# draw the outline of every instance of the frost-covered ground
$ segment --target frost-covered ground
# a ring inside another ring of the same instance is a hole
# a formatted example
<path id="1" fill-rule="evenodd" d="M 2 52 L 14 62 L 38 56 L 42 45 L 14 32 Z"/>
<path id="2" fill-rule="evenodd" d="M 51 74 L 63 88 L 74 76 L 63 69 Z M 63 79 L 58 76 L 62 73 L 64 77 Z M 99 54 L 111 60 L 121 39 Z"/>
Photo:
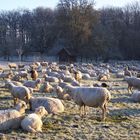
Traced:
<path id="1" fill-rule="evenodd" d="M 99 108 L 88 108 L 88 115 L 82 118 L 79 115 L 79 109 L 77 105 L 71 101 L 63 101 L 65 108 L 65 112 L 58 115 L 49 115 L 43 118 L 43 132 L 34 134 L 29 133 L 25 132 L 21 129 L 17 130 L 13 130 L 5 132 L 5 136 L 11 140 L 16 139 L 22 140 L 20 139 L 28 140 L 32 139 L 45 140 L 81 140 L 139 140 L 140 138 L 140 103 L 135 103 L 131 101 L 130 94 L 127 90 L 127 86 L 126 82 L 121 79 L 116 78 L 112 75 L 108 83 L 111 87 L 110 93 L 111 91 L 112 98 L 109 104 L 108 103 L 109 112 L 105 121 L 104 122 L 100 121 L 101 111 Z M 11 96 L 8 90 L 4 88 L 0 88 L 0 109 L 10 108 L 13 104 Z M 35 92 L 33 96 L 47 96 L 56 97 L 55 93 L 50 94 L 44 93 L 39 93 Z M 89 80 L 85 81 L 82 81 L 82 83 L 87 83 L 92 85 L 94 81 Z M 3 81 L 1 79 L 0 85 L 3 85 Z"/>

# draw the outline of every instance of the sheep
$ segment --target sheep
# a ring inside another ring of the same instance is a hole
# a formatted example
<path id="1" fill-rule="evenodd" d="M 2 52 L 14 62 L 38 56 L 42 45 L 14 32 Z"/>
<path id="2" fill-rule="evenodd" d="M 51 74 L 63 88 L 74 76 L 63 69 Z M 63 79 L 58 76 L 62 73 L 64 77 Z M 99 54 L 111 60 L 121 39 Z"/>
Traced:
<path id="1" fill-rule="evenodd" d="M 89 74 L 83 74 L 82 77 L 82 79 L 87 80 L 89 80 L 91 78 Z"/>
<path id="2" fill-rule="evenodd" d="M 25 65 L 23 64 L 18 64 L 18 69 L 23 69 Z"/>
<path id="3" fill-rule="evenodd" d="M 55 77 L 51 76 L 47 76 L 46 74 L 44 75 L 45 81 L 52 82 L 57 82 L 55 83 L 59 82 L 59 79 Z"/>
<path id="4" fill-rule="evenodd" d="M 131 78 L 132 75 L 131 71 L 128 70 L 128 68 L 127 66 L 124 70 L 124 75 L 126 76 L 130 76 Z"/>
<path id="5" fill-rule="evenodd" d="M 98 76 L 98 80 L 101 81 L 105 81 L 109 80 L 110 76 L 109 74 L 101 74 Z"/>
<path id="6" fill-rule="evenodd" d="M 11 78 L 12 77 L 12 73 L 10 72 L 8 73 L 0 73 L 0 78 L 4 79 L 3 80 L 7 78 Z"/>
<path id="7" fill-rule="evenodd" d="M 82 78 L 82 73 L 80 71 L 76 71 L 75 74 L 75 78 L 79 83 Z"/>
<path id="8" fill-rule="evenodd" d="M 82 115 L 82 111 L 81 113 L 82 107 L 84 107 L 84 115 L 85 113 L 85 106 L 94 107 L 100 107 L 102 111 L 102 120 L 104 120 L 106 115 L 107 108 L 106 107 L 108 102 L 111 98 L 111 94 L 110 93 L 106 88 L 100 87 L 79 87 L 67 86 L 65 90 L 67 90 L 67 94 L 68 92 L 76 104 L 80 106 L 80 115 Z"/>
<path id="9" fill-rule="evenodd" d="M 11 129 L 18 129 L 20 126 L 22 120 L 24 116 L 22 115 L 25 113 L 25 109 L 27 109 L 27 106 L 25 102 L 23 101 L 19 101 L 19 102 L 15 107 L 15 109 L 0 110 L 0 131 L 5 131 Z"/>
<path id="10" fill-rule="evenodd" d="M 31 98 L 31 90 L 24 86 L 17 86 L 15 85 L 11 82 L 10 81 L 8 86 L 12 96 L 13 96 L 14 100 L 14 104 L 16 104 L 17 100 L 20 99 L 26 102 L 27 103 L 28 103 L 30 98 Z"/>
<path id="11" fill-rule="evenodd" d="M 22 78 L 26 78 L 28 81 L 28 73 L 25 71 L 20 71 L 20 73 L 19 71 L 17 75 Z"/>
<path id="12" fill-rule="evenodd" d="M 36 81 L 25 81 L 23 85 L 24 86 L 29 87 L 35 89 L 37 89 L 38 91 L 39 87 L 40 82 L 41 84 L 41 79 L 37 79 Z"/>
<path id="13" fill-rule="evenodd" d="M 36 108 L 34 113 L 30 114 L 23 119 L 21 123 L 21 125 L 22 129 L 26 130 L 26 131 L 34 133 L 37 132 L 42 132 L 42 127 L 43 123 L 41 119 L 43 116 L 48 114 L 48 113 L 43 106 L 39 106 L 41 107 Z"/>
<path id="14" fill-rule="evenodd" d="M 24 85 L 20 82 L 14 81 L 9 80 L 11 79 L 6 79 L 5 82 L 5 88 L 8 88 L 10 82 L 17 86 L 22 86 Z"/>
<path id="15" fill-rule="evenodd" d="M 54 91 L 54 88 L 48 83 L 50 82 L 44 82 L 44 83 L 41 88 L 40 91 L 43 92 L 50 93 Z"/>
<path id="16" fill-rule="evenodd" d="M 15 69 L 17 68 L 17 64 L 15 63 L 9 63 L 8 65 L 11 70 L 12 68 Z"/>
<path id="17" fill-rule="evenodd" d="M 59 86 L 57 86 L 56 89 L 56 93 L 59 99 L 67 100 L 71 100 L 71 98 L 69 94 L 64 93 L 63 89 Z"/>
<path id="18" fill-rule="evenodd" d="M 135 93 L 134 91 L 131 97 L 131 99 L 135 102 L 140 102 L 140 91 L 136 91 Z"/>
<path id="19" fill-rule="evenodd" d="M 41 66 L 47 67 L 48 66 L 48 62 L 41 62 Z"/>
<path id="20" fill-rule="evenodd" d="M 125 77 L 124 79 L 128 84 L 128 93 L 130 90 L 132 94 L 132 88 L 140 89 L 140 78 L 132 77 Z"/>
<path id="21" fill-rule="evenodd" d="M 45 108 L 48 112 L 49 113 L 55 114 L 60 113 L 64 111 L 64 107 L 62 103 L 59 99 L 47 97 L 31 97 L 29 101 L 30 107 L 30 109 L 34 111 L 35 109 L 36 108 L 40 106 L 44 106 Z"/>
<path id="22" fill-rule="evenodd" d="M 30 71 L 32 80 L 36 80 L 38 77 L 39 76 L 37 71 L 33 69 Z"/>

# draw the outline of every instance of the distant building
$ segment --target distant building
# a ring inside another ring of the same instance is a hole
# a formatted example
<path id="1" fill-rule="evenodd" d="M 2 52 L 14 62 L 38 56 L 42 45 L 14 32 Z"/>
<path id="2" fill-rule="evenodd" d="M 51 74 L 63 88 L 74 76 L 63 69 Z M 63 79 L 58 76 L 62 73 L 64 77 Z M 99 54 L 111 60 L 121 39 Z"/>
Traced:
<path id="1" fill-rule="evenodd" d="M 55 46 L 51 48 L 48 52 L 48 56 L 50 56 L 57 57 L 60 63 L 61 62 L 75 62 L 77 58 L 77 55 L 75 51 L 72 47 L 64 47 L 66 46 L 63 42 L 63 41 L 59 42 L 58 43 L 54 45 Z"/>

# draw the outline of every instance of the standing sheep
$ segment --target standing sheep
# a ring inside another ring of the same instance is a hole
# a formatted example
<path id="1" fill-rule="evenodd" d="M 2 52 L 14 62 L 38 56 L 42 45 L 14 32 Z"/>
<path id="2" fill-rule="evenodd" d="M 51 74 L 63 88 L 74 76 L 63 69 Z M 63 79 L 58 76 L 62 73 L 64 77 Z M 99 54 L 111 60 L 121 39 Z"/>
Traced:
<path id="1" fill-rule="evenodd" d="M 132 77 L 126 77 L 124 78 L 128 84 L 128 92 L 131 91 L 132 93 L 132 88 L 135 88 L 140 89 L 140 78 Z"/>
<path id="2" fill-rule="evenodd" d="M 15 107 L 15 109 L 1 110 L 0 111 L 0 131 L 3 131 L 11 129 L 16 129 L 20 127 L 21 122 L 23 118 L 23 115 L 21 115 L 25 113 L 25 109 L 27 109 L 27 106 L 25 102 L 23 101 L 19 101 L 19 102 Z"/>
<path id="3" fill-rule="evenodd" d="M 35 113 L 30 114 L 23 119 L 21 123 L 21 127 L 25 130 L 29 132 L 42 132 L 42 127 L 43 123 L 41 119 L 43 116 L 48 114 L 48 113 L 43 106 L 41 106 L 35 109 Z"/>
<path id="4" fill-rule="evenodd" d="M 11 82 L 10 81 L 8 86 L 11 93 L 14 99 L 14 104 L 16 104 L 16 102 L 19 98 L 20 99 L 26 102 L 27 104 L 28 102 L 31 97 L 31 90 L 24 86 L 17 86 L 15 85 Z"/>
<path id="5" fill-rule="evenodd" d="M 98 87 L 77 87 L 67 86 L 67 91 L 71 96 L 72 98 L 75 102 L 77 104 L 80 106 L 80 116 L 81 114 L 81 110 L 83 106 L 85 109 L 85 106 L 94 107 L 100 107 L 102 111 L 102 120 L 104 120 L 106 115 L 105 116 L 107 109 L 107 104 L 111 97 L 110 93 L 106 88 Z M 84 113 L 85 115 L 85 112 Z"/>

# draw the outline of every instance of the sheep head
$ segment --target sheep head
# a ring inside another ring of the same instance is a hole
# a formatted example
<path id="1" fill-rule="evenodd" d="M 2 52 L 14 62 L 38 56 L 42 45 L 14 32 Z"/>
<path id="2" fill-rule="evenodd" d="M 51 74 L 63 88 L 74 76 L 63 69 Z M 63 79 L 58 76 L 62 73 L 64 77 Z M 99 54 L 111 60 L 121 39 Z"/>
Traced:
<path id="1" fill-rule="evenodd" d="M 25 111 L 27 108 L 27 106 L 25 102 L 21 100 L 18 100 L 18 102 L 15 107 L 15 109 L 21 113 L 21 114 L 25 113 Z"/>
<path id="2" fill-rule="evenodd" d="M 36 107 L 35 112 L 38 116 L 43 117 L 43 116 L 48 114 L 48 113 L 45 108 L 44 106 L 41 106 L 37 108 Z"/>

